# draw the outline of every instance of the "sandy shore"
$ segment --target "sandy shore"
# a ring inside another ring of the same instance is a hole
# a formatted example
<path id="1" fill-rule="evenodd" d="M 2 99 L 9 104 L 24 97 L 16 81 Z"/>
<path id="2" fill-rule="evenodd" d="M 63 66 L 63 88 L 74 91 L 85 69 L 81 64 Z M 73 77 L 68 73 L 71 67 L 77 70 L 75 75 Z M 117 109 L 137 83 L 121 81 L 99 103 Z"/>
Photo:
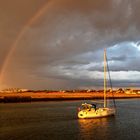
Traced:
<path id="1" fill-rule="evenodd" d="M 22 102 L 39 101 L 52 101 L 56 100 L 54 101 L 65 100 L 81 100 L 85 99 L 83 100 L 90 99 L 103 99 L 103 93 L 95 93 L 97 92 L 93 93 L 65 93 L 57 92 L 51 93 L 39 92 L 35 93 L 31 92 L 27 92 L 23 93 L 0 93 L 0 102 Z M 128 94 L 116 93 L 115 92 L 114 97 L 111 95 L 113 94 L 108 94 L 107 97 L 109 98 L 114 98 L 119 99 L 124 98 L 122 99 L 127 98 L 140 98 L 140 94 Z"/>

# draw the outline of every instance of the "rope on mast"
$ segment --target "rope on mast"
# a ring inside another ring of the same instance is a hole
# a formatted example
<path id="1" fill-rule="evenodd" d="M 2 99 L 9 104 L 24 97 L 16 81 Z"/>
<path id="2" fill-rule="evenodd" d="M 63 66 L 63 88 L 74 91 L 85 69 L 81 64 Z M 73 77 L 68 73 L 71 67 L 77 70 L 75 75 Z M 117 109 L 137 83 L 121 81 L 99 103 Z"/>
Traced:
<path id="1" fill-rule="evenodd" d="M 106 93 L 107 84 L 106 83 L 106 68 L 107 66 L 106 59 L 107 61 L 106 56 L 106 49 L 104 49 L 104 108 L 107 107 Z"/>
<path id="2" fill-rule="evenodd" d="M 114 97 L 113 89 L 112 86 L 112 82 L 111 78 L 110 73 L 108 62 L 107 55 L 106 56 L 107 68 L 109 79 L 110 85 L 112 92 L 111 91 L 113 98 L 114 109 L 115 107 L 116 109 L 116 103 Z"/>

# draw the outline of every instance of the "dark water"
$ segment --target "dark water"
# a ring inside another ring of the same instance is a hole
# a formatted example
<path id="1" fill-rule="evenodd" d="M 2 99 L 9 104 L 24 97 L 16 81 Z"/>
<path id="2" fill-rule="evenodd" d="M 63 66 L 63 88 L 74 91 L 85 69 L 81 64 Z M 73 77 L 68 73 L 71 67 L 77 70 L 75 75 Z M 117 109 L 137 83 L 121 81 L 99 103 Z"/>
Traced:
<path id="1" fill-rule="evenodd" d="M 117 113 L 116 117 L 103 118 L 97 119 L 77 119 L 77 108 L 83 101 L 74 101 L 52 102 L 23 103 L 15 104 L 0 104 L 0 140 L 78 140 L 135 140 L 140 140 L 140 99 L 130 99 L 128 100 L 117 100 L 118 113 Z"/>

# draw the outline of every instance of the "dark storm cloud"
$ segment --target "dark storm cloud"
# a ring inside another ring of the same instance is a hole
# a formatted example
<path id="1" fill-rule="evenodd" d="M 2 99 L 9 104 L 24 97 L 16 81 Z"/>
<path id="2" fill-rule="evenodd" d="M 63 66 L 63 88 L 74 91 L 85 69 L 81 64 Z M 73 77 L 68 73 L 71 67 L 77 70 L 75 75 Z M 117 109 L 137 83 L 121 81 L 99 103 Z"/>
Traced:
<path id="1" fill-rule="evenodd" d="M 139 9 L 140 1 L 136 0 L 135 1 L 127 0 L 97 0 L 99 1 L 91 0 L 50 0 L 45 12 L 33 23 L 29 27 L 18 43 L 17 49 L 14 52 L 9 64 L 6 77 L 8 85 L 13 85 L 24 86 L 30 88 L 52 88 L 65 87 L 69 86 L 71 88 L 91 86 L 96 80 L 96 86 L 102 84 L 101 80 L 103 68 L 103 48 L 108 48 L 108 57 L 110 69 L 114 72 L 125 71 L 139 71 L 139 53 L 138 49 L 133 47 L 133 42 L 139 41 L 140 35 L 139 22 L 140 24 L 139 13 Z M 1 18 L 3 22 L 0 26 L 4 34 L 1 40 L 1 45 L 7 47 L 0 47 L 1 52 L 4 52 L 1 60 L 5 58 L 11 44 L 15 41 L 18 34 L 28 19 L 30 19 L 35 12 L 47 1 L 43 0 L 39 1 L 38 0 L 26 2 L 14 0 L 11 4 L 6 1 L 2 3 L 5 8 L 1 9 Z M 8 79 L 14 78 L 15 83 L 8 81 Z M 4 61 L 0 61 L 1 65 Z M 23 77 L 19 75 L 25 75 Z M 28 78 L 29 82 L 26 82 Z M 11 11 L 9 14 L 8 10 Z"/>

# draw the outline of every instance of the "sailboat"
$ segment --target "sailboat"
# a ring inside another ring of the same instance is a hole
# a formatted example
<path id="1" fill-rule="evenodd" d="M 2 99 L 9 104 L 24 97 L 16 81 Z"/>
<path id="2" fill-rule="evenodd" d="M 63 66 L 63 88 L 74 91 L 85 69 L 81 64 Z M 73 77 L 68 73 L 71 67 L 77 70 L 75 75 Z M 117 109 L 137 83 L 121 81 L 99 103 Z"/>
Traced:
<path id="1" fill-rule="evenodd" d="M 107 103 L 107 99 L 106 92 L 107 94 L 106 87 L 107 87 L 106 72 L 107 68 L 110 69 L 106 66 L 108 66 L 107 63 L 106 49 L 104 49 L 104 96 L 103 107 L 101 107 L 97 108 L 96 105 L 96 104 L 83 103 L 81 106 L 80 110 L 78 112 L 78 118 L 84 119 L 87 118 L 93 118 L 106 117 L 110 116 L 115 115 L 116 111 L 116 108 L 114 104 L 114 107 L 108 107 Z"/>

